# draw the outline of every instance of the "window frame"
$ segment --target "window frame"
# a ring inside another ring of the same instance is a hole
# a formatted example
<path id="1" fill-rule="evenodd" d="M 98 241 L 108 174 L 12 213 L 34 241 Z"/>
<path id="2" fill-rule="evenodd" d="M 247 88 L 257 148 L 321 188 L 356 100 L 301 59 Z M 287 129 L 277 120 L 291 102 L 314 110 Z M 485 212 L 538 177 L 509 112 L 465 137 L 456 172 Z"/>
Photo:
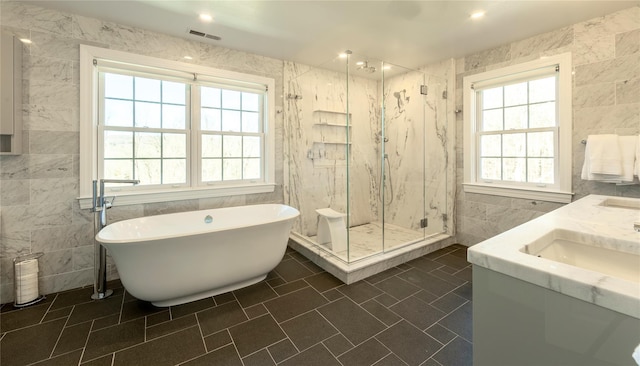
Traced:
<path id="1" fill-rule="evenodd" d="M 463 77 L 463 98 L 465 107 L 463 112 L 464 132 L 464 148 L 463 152 L 464 166 L 463 188 L 465 192 L 485 194 L 562 203 L 570 203 L 572 198 L 572 151 L 571 147 L 572 127 L 572 68 L 571 53 L 565 53 L 557 55 L 545 57 L 532 61 Z M 500 181 L 493 182 L 481 181 L 479 177 L 479 144 L 481 132 L 478 128 L 477 116 L 479 105 L 474 85 L 483 85 L 483 89 L 493 85 L 498 86 L 513 82 L 522 81 L 532 79 L 539 75 L 542 69 L 558 66 L 557 96 L 556 100 L 558 113 L 556 141 L 557 150 L 553 152 L 557 162 L 554 168 L 556 180 L 555 184 L 542 187 L 531 183 L 510 182 Z"/>
<path id="2" fill-rule="evenodd" d="M 79 202 L 82 209 L 91 208 L 92 181 L 99 179 L 98 171 L 100 154 L 98 134 L 101 130 L 99 123 L 99 98 L 98 82 L 99 74 L 95 60 L 109 64 L 125 64 L 133 70 L 138 67 L 145 71 L 156 69 L 163 75 L 178 75 L 183 78 L 187 75 L 205 83 L 239 85 L 258 84 L 266 86 L 265 94 L 263 126 L 264 140 L 262 151 L 264 155 L 263 178 L 259 181 L 234 181 L 200 185 L 197 179 L 200 175 L 190 159 L 187 163 L 192 166 L 186 180 L 191 181 L 189 185 L 140 189 L 130 186 L 109 187 L 104 194 L 110 196 L 117 195 L 118 199 L 113 202 L 114 206 L 192 199 L 275 192 L 275 80 L 271 78 L 185 63 L 80 44 L 80 147 L 79 163 L 80 193 Z M 187 155 L 194 159 L 200 159 L 199 142 L 194 140 L 200 135 L 200 127 L 193 123 L 187 131 L 189 138 Z M 186 124 L 191 124 L 199 115 L 196 104 L 192 102 L 188 113 L 192 118 Z M 200 161 L 195 166 L 200 167 Z"/>

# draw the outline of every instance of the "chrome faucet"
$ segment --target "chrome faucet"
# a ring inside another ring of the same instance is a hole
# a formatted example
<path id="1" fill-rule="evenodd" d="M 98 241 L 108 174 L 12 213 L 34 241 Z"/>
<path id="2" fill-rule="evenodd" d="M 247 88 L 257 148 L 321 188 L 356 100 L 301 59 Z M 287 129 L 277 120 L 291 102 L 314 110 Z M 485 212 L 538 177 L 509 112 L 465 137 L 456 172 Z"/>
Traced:
<path id="1" fill-rule="evenodd" d="M 634 222 L 634 229 L 636 232 L 640 232 L 640 221 L 638 222 Z"/>
<path id="2" fill-rule="evenodd" d="M 94 237 L 103 228 L 107 226 L 107 219 L 106 212 L 111 206 L 116 197 L 114 196 L 110 202 L 104 197 L 105 183 L 109 183 L 138 184 L 140 180 L 100 179 L 99 192 L 98 194 L 98 181 L 94 180 L 93 183 L 92 210 L 90 211 L 94 213 Z M 106 249 L 94 239 L 95 252 L 94 253 L 94 292 L 90 297 L 95 300 L 103 299 L 111 295 L 113 291 L 106 288 L 107 277 L 106 268 Z"/>

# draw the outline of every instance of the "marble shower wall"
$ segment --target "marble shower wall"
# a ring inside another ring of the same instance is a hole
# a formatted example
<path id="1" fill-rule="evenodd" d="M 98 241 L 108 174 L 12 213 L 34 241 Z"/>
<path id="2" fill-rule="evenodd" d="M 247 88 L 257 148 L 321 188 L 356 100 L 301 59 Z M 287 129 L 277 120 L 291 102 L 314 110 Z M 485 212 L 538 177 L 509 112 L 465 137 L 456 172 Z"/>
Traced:
<path id="1" fill-rule="evenodd" d="M 420 219 L 428 218 L 426 234 L 437 233 L 444 231 L 443 215 L 447 214 L 447 168 L 448 158 L 447 123 L 447 99 L 442 97 L 447 88 L 446 78 L 427 74 L 428 68 L 418 71 L 409 71 L 385 80 L 384 100 L 385 108 L 385 137 L 389 138 L 385 146 L 385 152 L 388 156 L 390 168 L 386 167 L 387 179 L 391 179 L 391 185 L 385 185 L 385 222 L 416 230 L 421 230 Z M 427 95 L 421 95 L 420 90 L 421 85 L 427 85 Z"/>
<path id="2" fill-rule="evenodd" d="M 353 163 L 350 172 L 350 211 L 349 226 L 355 226 L 377 220 L 379 205 L 377 198 L 379 190 L 378 168 L 379 164 L 377 148 L 374 138 L 380 129 L 380 112 L 377 106 L 378 94 L 377 81 L 351 75 L 349 82 L 349 104 L 350 126 L 348 131 L 349 143 L 347 143 L 347 83 L 346 74 L 286 61 L 284 66 L 285 94 L 290 96 L 285 102 L 285 161 L 289 163 L 285 172 L 285 202 L 301 210 L 301 217 L 292 230 L 311 237 L 316 234 L 317 226 L 316 209 L 328 207 L 343 213 L 347 213 L 347 153 Z"/>
<path id="3" fill-rule="evenodd" d="M 283 137 L 282 99 L 283 61 L 179 38 L 69 13 L 64 13 L 22 3 L 1 1 L 0 6 L 0 27 L 34 42 L 23 49 L 23 90 L 24 154 L 16 156 L 0 156 L 0 304 L 13 300 L 12 258 L 32 252 L 45 252 L 40 261 L 40 285 L 42 293 L 50 293 L 91 284 L 93 280 L 93 215 L 86 210 L 80 210 L 76 198 L 79 194 L 79 45 L 84 44 L 269 77 L 276 80 L 276 157 L 283 157 Z M 174 212 L 259 203 L 282 202 L 282 186 L 283 166 L 281 158 L 276 158 L 276 191 L 271 193 L 115 207 L 109 210 L 110 222 L 136 217 Z M 109 269 L 109 278 L 118 276 L 112 263 Z M 185 54 L 194 57 L 191 61 L 183 60 Z"/>
<path id="4" fill-rule="evenodd" d="M 637 130 L 640 126 L 640 7 L 635 6 L 617 12 L 464 57 L 456 60 L 456 106 L 462 107 L 462 87 L 463 77 L 481 72 L 536 59 L 542 56 L 571 52 L 573 60 L 573 94 L 572 183 L 575 200 L 590 194 L 640 197 L 640 185 L 625 186 L 581 180 L 580 174 L 584 158 L 584 145 L 579 142 L 590 134 L 614 133 Z M 458 242 L 467 245 L 472 245 L 544 214 L 563 205 L 562 204 L 477 194 L 465 193 L 462 188 L 463 172 L 463 122 L 461 112 L 456 121 L 458 136 L 456 143 L 457 174 L 456 225 Z"/>
<path id="5" fill-rule="evenodd" d="M 446 231 L 445 215 L 452 217 L 453 188 L 450 178 L 455 170 L 448 157 L 452 154 L 452 129 L 448 121 L 453 121 L 452 106 L 442 94 L 447 91 L 448 80 L 453 78 L 453 60 L 386 78 L 383 91 L 380 80 L 361 77 L 356 70 L 349 75 L 349 112 L 352 126 L 349 130 L 351 145 L 350 225 L 355 226 L 375 221 L 382 221 L 381 186 L 381 97 L 385 103 L 385 137 L 389 139 L 385 148 L 389 158 L 387 178 L 392 184 L 385 184 L 385 222 L 420 231 L 420 220 L 426 216 L 429 221 L 426 234 Z M 337 72 L 285 61 L 285 95 L 290 95 L 285 104 L 285 160 L 291 162 L 285 166 L 285 201 L 301 210 L 301 216 L 293 230 L 310 237 L 316 234 L 317 216 L 315 209 L 329 207 L 345 213 L 347 200 L 345 146 L 335 145 L 316 143 L 324 137 L 329 140 L 345 141 L 345 127 L 323 125 L 343 123 L 347 106 L 345 72 Z M 420 87 L 423 83 L 429 87 L 428 96 L 420 95 Z"/>

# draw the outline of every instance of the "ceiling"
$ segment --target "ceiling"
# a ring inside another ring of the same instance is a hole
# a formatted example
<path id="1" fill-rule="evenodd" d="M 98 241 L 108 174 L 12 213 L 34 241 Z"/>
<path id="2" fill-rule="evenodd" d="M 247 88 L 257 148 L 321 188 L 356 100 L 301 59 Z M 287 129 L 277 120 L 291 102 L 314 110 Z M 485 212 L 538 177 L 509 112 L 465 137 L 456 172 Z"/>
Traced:
<path id="1" fill-rule="evenodd" d="M 468 1 L 447 0 L 440 1 L 359 0 L 355 1 L 271 0 L 199 1 L 177 0 L 81 0 L 64 1 L 50 0 L 35 1 L 21 0 L 42 6 L 163 33 L 275 58 L 317 65 L 332 59 L 340 52 L 349 49 L 357 54 L 410 68 L 414 68 L 449 58 L 455 58 L 549 31 L 640 4 L 638 0 L 577 1 L 573 0 L 540 1 L 536 0 Z M 188 34 L 188 28 L 222 37 L 220 41 L 206 39 Z M 213 22 L 207 23 L 198 20 L 198 14 L 203 12 L 213 15 Z M 485 17 L 475 20 L 470 19 L 470 14 L 479 10 L 487 11 Z"/>

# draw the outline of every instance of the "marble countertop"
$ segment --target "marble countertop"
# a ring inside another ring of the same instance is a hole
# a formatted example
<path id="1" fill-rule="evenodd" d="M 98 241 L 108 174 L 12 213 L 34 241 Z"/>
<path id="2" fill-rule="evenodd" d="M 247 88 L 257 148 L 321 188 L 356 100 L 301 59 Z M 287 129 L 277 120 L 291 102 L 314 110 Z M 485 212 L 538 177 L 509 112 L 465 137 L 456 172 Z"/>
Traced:
<path id="1" fill-rule="evenodd" d="M 640 319 L 640 284 L 600 273 L 524 253 L 521 249 L 525 246 L 541 239 L 555 229 L 562 229 L 602 238 L 599 246 L 634 254 L 640 255 L 640 233 L 635 231 L 633 227 L 634 222 L 640 221 L 640 209 L 605 206 L 601 203 L 608 199 L 621 199 L 621 197 L 590 195 L 482 242 L 469 248 L 467 260 L 473 264 L 595 304 Z M 640 199 L 623 198 L 629 202 L 640 206 Z"/>

